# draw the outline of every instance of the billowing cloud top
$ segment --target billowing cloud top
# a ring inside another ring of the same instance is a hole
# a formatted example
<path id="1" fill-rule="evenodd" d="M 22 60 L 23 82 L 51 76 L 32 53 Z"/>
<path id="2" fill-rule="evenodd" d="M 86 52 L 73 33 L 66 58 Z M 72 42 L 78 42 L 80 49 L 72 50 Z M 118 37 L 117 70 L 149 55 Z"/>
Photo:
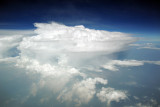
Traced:
<path id="1" fill-rule="evenodd" d="M 110 53 L 119 51 L 121 50 L 130 43 L 134 42 L 136 39 L 132 37 L 129 36 L 129 34 L 127 34 L 119 32 L 112 32 L 101 30 L 88 29 L 81 25 L 72 27 L 70 26 L 65 26 L 65 25 L 52 22 L 52 23 L 47 24 L 45 23 L 37 23 L 33 24 L 38 28 L 35 31 L 38 35 L 31 38 L 27 38 L 21 43 L 20 48 L 21 49 L 23 48 L 33 50 L 42 50 L 47 51 L 52 50 L 53 52 L 57 52 L 61 51 L 66 52 L 90 52 L 105 51 L 106 53 Z M 37 47 L 38 45 L 38 49 Z"/>
<path id="2" fill-rule="evenodd" d="M 53 22 L 51 23 L 37 23 L 33 24 L 38 28 L 35 31 L 38 35 L 30 37 L 23 38 L 23 40 L 18 47 L 21 52 L 21 56 L 23 56 L 36 59 L 42 62 L 47 61 L 53 62 L 54 59 L 54 61 L 58 60 L 62 56 L 67 56 L 67 60 L 71 63 L 79 62 L 80 61 L 85 60 L 88 58 L 94 58 L 103 54 L 108 55 L 106 54 L 110 54 L 124 50 L 128 45 L 136 40 L 136 38 L 132 37 L 128 34 L 119 32 L 112 32 L 101 30 L 97 30 L 86 28 L 82 25 L 76 26 L 68 26 L 61 24 Z M 81 54 L 83 53 L 84 55 Z"/>

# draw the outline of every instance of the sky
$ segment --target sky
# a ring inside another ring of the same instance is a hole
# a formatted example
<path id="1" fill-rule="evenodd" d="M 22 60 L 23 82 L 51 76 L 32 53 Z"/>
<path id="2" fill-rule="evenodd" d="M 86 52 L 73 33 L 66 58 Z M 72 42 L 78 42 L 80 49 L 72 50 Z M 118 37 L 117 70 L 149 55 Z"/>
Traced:
<path id="1" fill-rule="evenodd" d="M 158 1 L 154 0 L 98 0 L 100 1 L 94 0 L 61 0 L 63 1 L 55 0 L 2 0 L 0 4 L 0 13 L 1 11 L 0 20 L 0 28 L 3 29 L 29 29 L 34 28 L 33 23 L 38 22 L 48 22 L 53 21 L 61 23 L 68 25 L 85 25 L 88 27 L 98 29 L 102 29 L 114 31 L 119 31 L 139 34 L 141 35 L 146 34 L 150 36 L 158 36 L 160 32 L 159 33 L 160 26 L 159 28 L 160 23 L 159 18 L 160 20 L 159 10 L 160 10 Z"/>
<path id="2" fill-rule="evenodd" d="M 72 0 L 1 0 L 0 3 L 0 107 L 45 107 L 51 107 L 160 107 L 160 84 L 159 82 L 160 68 L 160 10 L 159 3 L 155 0 Z"/>

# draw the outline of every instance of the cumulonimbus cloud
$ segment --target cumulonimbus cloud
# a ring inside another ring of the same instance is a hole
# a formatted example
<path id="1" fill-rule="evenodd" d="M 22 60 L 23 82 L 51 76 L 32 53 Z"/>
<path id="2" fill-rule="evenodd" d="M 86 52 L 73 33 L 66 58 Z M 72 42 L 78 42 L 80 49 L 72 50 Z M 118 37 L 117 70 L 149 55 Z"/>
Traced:
<path id="1" fill-rule="evenodd" d="M 31 31 L 23 32 L 25 34 L 19 35 L 12 35 L 11 31 L 8 36 L 0 36 L 0 62 L 8 62 L 15 63 L 16 67 L 23 68 L 24 71 L 27 71 L 27 74 L 31 74 L 34 79 L 34 74 L 38 75 L 38 79 L 32 83 L 28 96 L 24 98 L 23 103 L 27 100 L 32 96 L 34 97 L 38 94 L 41 89 L 47 89 L 52 96 L 46 96 L 46 98 L 41 98 L 40 101 L 42 103 L 49 100 L 54 95 L 58 101 L 65 103 L 66 102 L 70 102 L 79 105 L 88 103 L 95 97 L 104 103 L 108 103 L 108 107 L 112 101 L 119 102 L 122 100 L 126 100 L 128 95 L 126 91 L 121 90 L 117 90 L 113 88 L 107 86 L 108 81 L 106 78 L 102 78 L 99 74 L 99 72 L 93 72 L 95 65 L 98 69 L 102 67 L 109 70 L 114 71 L 119 71 L 118 67 L 122 67 L 141 66 L 145 63 L 160 65 L 160 61 L 153 61 L 125 60 L 113 60 L 111 56 L 115 53 L 125 50 L 137 39 L 128 34 L 119 32 L 111 32 L 103 30 L 98 30 L 86 28 L 82 25 L 76 26 L 68 26 L 54 22 L 50 23 L 36 23 L 34 24 L 36 28 L 34 32 Z M 134 82 L 126 84 L 136 84 Z M 90 69 L 82 69 L 87 67 Z"/>
<path id="2" fill-rule="evenodd" d="M 35 23 L 35 27 L 37 27 L 36 31 L 34 32 L 38 34 L 35 36 L 23 38 L 23 40 L 20 44 L 18 48 L 20 51 L 21 57 L 25 56 L 32 59 L 33 58 L 39 61 L 44 63 L 45 61 L 47 62 L 54 63 L 58 63 L 58 58 L 62 56 L 66 56 L 67 60 L 68 61 L 70 65 L 81 64 L 88 59 L 95 59 L 100 56 L 103 55 L 107 55 L 111 54 L 125 50 L 130 43 L 132 43 L 138 39 L 133 37 L 132 38 L 129 34 L 118 32 L 112 32 L 101 30 L 88 29 L 81 25 L 77 26 L 68 26 L 64 25 L 53 22 L 51 23 Z M 103 61 L 98 61 L 101 62 Z"/>
<path id="3" fill-rule="evenodd" d="M 74 102 L 78 104 L 87 103 L 97 94 L 97 97 L 101 99 L 101 92 L 98 95 L 96 84 L 100 84 L 104 86 L 107 84 L 107 80 L 97 76 L 92 76 L 81 70 L 80 63 L 87 65 L 95 66 L 88 62 L 96 62 L 97 66 L 101 65 L 104 61 L 97 60 L 102 56 L 108 57 L 111 54 L 125 50 L 127 46 L 137 40 L 136 38 L 132 37 L 128 34 L 119 32 L 112 32 L 101 30 L 97 30 L 86 28 L 82 25 L 76 26 L 68 26 L 53 22 L 51 23 L 36 23 L 34 24 L 37 28 L 34 35 L 32 36 L 21 37 L 16 43 L 16 44 L 8 48 L 16 47 L 19 51 L 17 58 L 16 66 L 18 67 L 27 69 L 29 71 L 36 73 L 41 74 L 40 81 L 36 83 L 32 86 L 31 93 L 34 97 L 40 88 L 47 87 L 59 96 L 56 98 L 61 101 L 68 101 Z M 118 91 L 118 95 L 118 99 L 113 98 L 111 99 L 107 98 L 108 102 L 114 101 L 118 101 L 126 98 L 125 94 Z M 112 92 L 109 92 L 109 94 L 115 94 L 115 90 L 111 89 Z M 105 88 L 101 91 L 107 91 Z"/>

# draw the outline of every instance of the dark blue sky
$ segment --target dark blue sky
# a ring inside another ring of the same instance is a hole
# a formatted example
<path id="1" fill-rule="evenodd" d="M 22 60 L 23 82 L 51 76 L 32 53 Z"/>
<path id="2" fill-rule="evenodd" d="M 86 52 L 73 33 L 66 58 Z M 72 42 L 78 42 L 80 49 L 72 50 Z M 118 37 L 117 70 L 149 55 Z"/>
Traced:
<path id="1" fill-rule="evenodd" d="M 149 36 L 158 36 L 160 33 L 160 4 L 154 0 L 103 0 L 105 1 L 99 0 L 1 0 L 0 5 L 0 29 L 30 29 L 34 28 L 33 23 L 38 22 L 45 22 L 54 21 L 66 24 L 67 25 L 73 25 L 82 24 L 89 28 L 102 29 L 113 31 L 119 31 Z"/>

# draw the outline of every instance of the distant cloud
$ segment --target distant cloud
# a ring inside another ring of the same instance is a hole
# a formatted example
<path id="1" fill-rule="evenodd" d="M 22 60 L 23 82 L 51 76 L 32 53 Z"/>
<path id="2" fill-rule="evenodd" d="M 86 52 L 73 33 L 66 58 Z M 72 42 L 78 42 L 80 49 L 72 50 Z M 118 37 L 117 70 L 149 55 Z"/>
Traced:
<path id="1" fill-rule="evenodd" d="M 93 97 L 96 93 L 96 84 L 102 84 L 106 85 L 107 84 L 107 80 L 101 78 L 97 78 L 91 79 L 93 78 L 89 78 L 85 80 L 83 80 L 80 82 L 74 84 L 71 90 L 65 90 L 61 93 L 60 94 L 57 99 L 60 100 L 58 99 L 62 99 L 62 101 L 73 101 L 77 103 L 79 105 L 83 103 L 88 103 Z"/>
<path id="2" fill-rule="evenodd" d="M 142 44 L 130 44 L 130 46 L 132 46 L 139 47 L 136 49 L 149 49 L 156 50 L 160 50 L 160 48 L 155 46 L 153 43 L 146 43 Z"/>
<path id="3" fill-rule="evenodd" d="M 14 53 L 16 48 L 22 40 L 23 36 L 21 35 L 13 35 L 11 36 L 0 36 L 0 57 L 1 59 L 5 58 L 10 57 L 15 54 L 16 53 Z M 14 51 L 11 50 L 14 49 Z"/>
<path id="4" fill-rule="evenodd" d="M 118 67 L 126 67 L 141 66 L 145 64 L 143 63 L 146 63 L 160 65 L 160 61 L 149 61 L 141 60 L 143 61 L 133 60 L 112 60 L 107 63 L 101 66 L 105 69 L 107 69 L 113 71 L 118 71 L 119 70 Z"/>
<path id="5" fill-rule="evenodd" d="M 156 100 L 152 98 L 148 100 L 147 99 L 146 103 L 142 103 L 140 102 L 134 105 L 128 106 L 124 106 L 127 107 L 159 107 L 160 105 L 159 106 L 157 101 L 158 100 Z M 134 96 L 136 100 L 139 100 L 139 98 L 135 96 Z"/>
<path id="6" fill-rule="evenodd" d="M 116 90 L 113 88 L 108 87 L 110 88 L 106 88 L 102 87 L 102 89 L 98 94 L 97 92 L 97 96 L 101 102 L 107 102 L 108 105 L 110 105 L 111 101 L 113 101 L 120 102 L 118 101 L 123 100 L 127 99 L 127 92 L 125 91 Z"/>
<path id="7" fill-rule="evenodd" d="M 0 29 L 0 56 L 1 60 L 5 58 L 6 58 L 6 59 L 10 57 L 14 57 L 16 53 L 17 54 L 19 53 L 17 49 L 17 48 L 24 37 L 31 36 L 35 35 L 34 34 L 33 30 L 16 30 L 4 29 Z"/>
<path id="8" fill-rule="evenodd" d="M 34 30 L 30 29 L 31 30 L 17 30 L 13 29 L 15 30 L 7 29 L 0 29 L 0 36 L 7 36 L 20 35 L 27 36 L 31 36 L 35 35 Z"/>
<path id="9" fill-rule="evenodd" d="M 121 60 L 123 61 L 119 60 L 114 60 L 110 61 L 107 63 L 101 66 L 104 68 L 112 71 L 116 71 L 120 70 L 116 67 L 119 66 L 125 67 L 134 66 L 140 66 L 144 64 L 144 62 L 143 61 L 131 60 Z"/>
<path id="10" fill-rule="evenodd" d="M 139 100 L 139 97 L 135 96 L 132 97 L 136 100 Z"/>
<path id="11" fill-rule="evenodd" d="M 154 47 L 141 47 L 138 49 L 151 49 L 156 50 L 160 50 L 160 48 Z"/>
<path id="12" fill-rule="evenodd" d="M 138 85 L 137 82 L 133 81 L 129 81 L 129 82 L 122 83 L 122 84 L 132 86 L 137 86 Z"/>

